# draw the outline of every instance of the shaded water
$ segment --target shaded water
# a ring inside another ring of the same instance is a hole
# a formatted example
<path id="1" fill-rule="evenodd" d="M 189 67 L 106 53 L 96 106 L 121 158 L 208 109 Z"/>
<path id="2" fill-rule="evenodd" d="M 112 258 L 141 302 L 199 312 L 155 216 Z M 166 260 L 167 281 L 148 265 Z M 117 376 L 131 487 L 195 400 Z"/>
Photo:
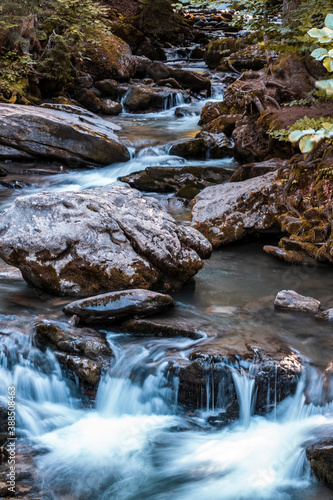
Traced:
<path id="1" fill-rule="evenodd" d="M 19 430 L 22 437 L 28 439 L 37 452 L 37 472 L 42 481 L 43 499 L 108 500 L 163 500 L 170 497 L 176 500 L 198 499 L 221 500 L 304 500 L 333 498 L 330 492 L 317 484 L 311 474 L 305 455 L 305 444 L 319 435 L 332 435 L 333 407 L 326 400 L 333 396 L 333 386 L 327 393 L 322 374 L 331 361 L 333 351 L 331 326 L 308 317 L 275 312 L 272 305 L 274 296 L 282 288 L 291 288 L 321 300 L 324 307 L 332 305 L 332 275 L 329 268 L 322 266 L 312 269 L 288 267 L 263 253 L 262 242 L 228 246 L 216 252 L 191 284 L 174 296 L 183 315 L 205 318 L 220 332 L 233 330 L 235 341 L 242 341 L 244 335 L 253 332 L 264 342 L 268 333 L 294 347 L 312 364 L 299 382 L 297 393 L 277 406 L 265 418 L 253 415 L 256 389 L 251 366 L 229 365 L 240 406 L 240 420 L 220 431 L 207 424 L 207 416 L 223 413 L 226 387 L 220 384 L 215 407 L 214 382 L 207 377 L 207 397 L 198 412 L 188 415 L 177 404 L 178 378 L 168 370 L 172 362 L 186 360 L 191 349 L 204 341 L 184 339 L 140 339 L 107 331 L 108 339 L 115 356 L 110 372 L 102 376 L 95 402 L 88 405 L 82 401 L 77 385 L 65 377 L 52 351 L 41 353 L 32 343 L 33 324 L 43 318 L 59 318 L 64 301 L 32 290 L 15 274 L 2 265 L 0 272 L 0 402 L 4 404 L 8 385 L 16 385 Z M 167 154 L 173 141 L 196 134 L 202 101 L 190 104 L 191 114 L 185 118 L 174 118 L 174 109 L 143 115 L 122 114 L 116 121 L 122 126 L 122 134 L 132 148 L 133 158 L 130 162 L 99 169 L 63 173 L 51 176 L 21 174 L 22 179 L 27 179 L 34 185 L 19 192 L 1 191 L 2 208 L 11 203 L 16 197 L 42 190 L 78 190 L 110 184 L 120 176 L 153 165 L 216 165 L 236 168 L 232 159 L 192 162 Z M 184 209 L 176 205 L 175 215 L 184 220 Z M 306 404 L 305 390 L 311 403 Z"/>

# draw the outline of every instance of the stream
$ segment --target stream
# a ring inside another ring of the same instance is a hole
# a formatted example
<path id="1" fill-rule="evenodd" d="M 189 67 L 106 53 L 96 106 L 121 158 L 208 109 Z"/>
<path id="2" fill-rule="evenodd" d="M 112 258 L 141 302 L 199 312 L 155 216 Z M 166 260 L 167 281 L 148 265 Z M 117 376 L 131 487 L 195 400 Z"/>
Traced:
<path id="1" fill-rule="evenodd" d="M 110 371 L 101 378 L 95 402 L 83 401 L 77 384 L 64 373 L 52 351 L 41 352 L 32 343 L 33 324 L 39 319 L 58 319 L 66 300 L 36 293 L 12 270 L 0 265 L 0 403 L 6 404 L 8 386 L 15 386 L 17 394 L 17 415 L 20 441 L 33 449 L 35 474 L 46 500 L 191 500 L 330 500 L 333 494 L 315 480 L 305 454 L 305 444 L 319 436 L 333 435 L 333 381 L 324 387 L 323 374 L 332 363 L 332 326 L 302 314 L 276 313 L 273 308 L 274 297 L 278 291 L 288 288 L 320 300 L 324 308 L 332 306 L 333 275 L 328 267 L 319 265 L 315 268 L 289 267 L 264 253 L 262 240 L 230 245 L 214 252 L 192 283 L 173 295 L 183 316 L 205 318 L 217 328 L 235 331 L 235 343 L 249 330 L 264 338 L 268 332 L 297 351 L 307 363 L 295 394 L 274 407 L 266 416 L 253 415 L 256 390 L 250 367 L 231 366 L 232 374 L 240 407 L 240 419 L 221 429 L 209 424 L 208 417 L 225 412 L 224 395 L 226 388 L 221 385 L 217 399 L 207 390 L 206 400 L 198 402 L 198 410 L 189 414 L 177 404 L 178 378 L 167 370 L 171 362 L 188 359 L 190 350 L 207 339 L 137 337 L 106 330 L 107 339 L 115 356 Z M 166 109 L 157 113 L 131 115 L 126 112 L 111 121 L 122 127 L 120 134 L 130 147 L 132 158 L 129 162 L 98 169 L 61 172 L 54 175 L 34 174 L 32 170 L 23 173 L 19 165 L 12 165 L 9 177 L 29 185 L 19 190 L 0 190 L 1 209 L 7 208 L 18 197 L 43 190 L 74 191 L 109 185 L 119 177 L 151 166 L 214 165 L 234 169 L 238 166 L 233 159 L 190 161 L 169 155 L 170 144 L 180 138 L 193 137 L 200 129 L 197 125 L 201 109 L 207 99 L 186 104 L 180 101 L 166 103 Z M 156 195 L 180 223 L 189 224 L 189 208 L 172 195 Z M 212 99 L 221 100 L 223 93 L 222 75 L 214 74 Z M 203 63 L 184 60 L 182 67 L 204 72 Z M 186 107 L 188 115 L 181 118 L 174 117 L 177 106 Z"/>

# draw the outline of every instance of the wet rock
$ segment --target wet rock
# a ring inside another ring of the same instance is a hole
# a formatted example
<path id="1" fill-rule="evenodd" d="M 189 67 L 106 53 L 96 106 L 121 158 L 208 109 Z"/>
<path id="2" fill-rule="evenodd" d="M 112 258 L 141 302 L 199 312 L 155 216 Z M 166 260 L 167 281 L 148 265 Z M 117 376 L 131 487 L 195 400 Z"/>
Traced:
<path id="1" fill-rule="evenodd" d="M 105 99 L 101 99 L 101 112 L 108 115 L 118 115 L 122 112 L 123 108 L 121 104 L 117 102 L 110 99 L 104 98 Z"/>
<path id="2" fill-rule="evenodd" d="M 182 337 L 194 339 L 199 339 L 205 336 L 205 332 L 202 330 L 202 326 L 198 324 L 193 324 L 187 319 L 181 318 L 163 317 L 149 319 L 134 319 L 124 322 L 122 328 L 127 332 L 140 336 L 172 337 Z"/>
<path id="3" fill-rule="evenodd" d="M 135 64 L 130 47 L 121 39 L 113 35 L 109 35 L 103 38 L 103 42 L 99 44 L 87 43 L 85 49 L 88 56 L 85 61 L 88 70 L 95 80 L 113 79 L 120 80 L 127 80 L 135 75 Z"/>
<path id="4" fill-rule="evenodd" d="M 227 156 L 232 156 L 233 145 L 231 140 L 227 138 L 225 134 L 221 132 L 219 133 L 210 133 L 205 131 L 201 131 L 203 132 L 198 133 L 196 137 L 204 140 L 206 144 L 206 153 L 209 158 L 215 159 L 219 158 L 223 158 Z"/>
<path id="5" fill-rule="evenodd" d="M 207 148 L 206 141 L 202 138 L 193 138 L 191 139 L 183 139 L 179 141 L 172 145 L 169 151 L 169 155 L 174 155 L 189 159 L 205 159 L 206 157 Z"/>
<path id="6" fill-rule="evenodd" d="M 306 449 L 306 455 L 310 463 L 312 471 L 317 479 L 322 482 L 332 490 L 333 490 L 333 439 L 328 439 L 321 442 L 311 446 Z"/>
<path id="7" fill-rule="evenodd" d="M 303 265 L 314 266 L 316 263 L 315 259 L 314 259 L 309 256 L 304 252 L 300 251 L 299 249 L 287 250 L 286 249 L 270 245 L 266 245 L 262 248 L 267 254 L 279 259 L 289 264 L 298 265 Z"/>
<path id="8" fill-rule="evenodd" d="M 84 328 L 76 328 L 62 322 L 56 323 L 44 322 L 36 325 L 35 332 L 35 341 L 41 349 L 51 348 L 64 368 L 79 378 L 79 380 L 84 386 L 97 388 L 101 375 L 105 371 L 109 368 L 113 353 L 106 340 L 105 335 L 95 330 Z"/>
<path id="9" fill-rule="evenodd" d="M 135 55 L 137 56 L 133 56 L 135 63 L 136 67 L 136 71 L 135 76 L 137 78 L 145 78 L 145 77 L 147 73 L 147 69 L 152 63 L 151 59 L 147 58 L 149 57 Z"/>
<path id="10" fill-rule="evenodd" d="M 275 299 L 274 305 L 275 309 L 279 309 L 293 311 L 306 312 L 310 312 L 317 313 L 320 307 L 320 302 L 312 297 L 308 297 L 301 295 L 296 292 L 292 290 L 281 290 L 277 295 Z"/>
<path id="11" fill-rule="evenodd" d="M 102 104 L 100 100 L 90 88 L 90 90 L 86 89 L 82 89 L 84 90 L 81 90 L 77 98 L 80 103 L 86 108 L 90 111 L 94 113 L 98 113 L 101 109 L 102 108 Z"/>
<path id="12" fill-rule="evenodd" d="M 23 161 L 32 160 L 33 156 L 29 154 L 22 150 L 17 149 L 13 147 L 7 146 L 0 144 L 0 160 L 25 160 Z"/>
<path id="13" fill-rule="evenodd" d="M 65 306 L 63 310 L 67 315 L 74 315 L 78 316 L 81 322 L 86 324 L 111 323 L 136 316 L 143 317 L 153 315 L 164 311 L 176 305 L 173 299 L 168 295 L 158 293 L 147 290 L 139 289 L 132 289 L 134 290 L 123 291 L 104 294 L 73 302 Z"/>
<path id="14" fill-rule="evenodd" d="M 230 179 L 230 182 L 239 182 L 258 177 L 265 174 L 269 172 L 275 171 L 281 168 L 283 168 L 287 165 L 287 161 L 278 158 L 256 163 L 240 166 L 233 174 Z"/>
<path id="15" fill-rule="evenodd" d="M 319 313 L 315 316 L 316 319 L 325 321 L 332 322 L 333 320 L 333 308 L 329 308 L 329 309 L 323 311 Z"/>
<path id="16" fill-rule="evenodd" d="M 181 85 L 173 78 L 167 78 L 169 79 L 160 80 L 156 83 L 160 86 L 168 86 L 172 88 L 178 89 L 182 89 Z"/>
<path id="17" fill-rule="evenodd" d="M 152 192 L 179 192 L 180 189 L 187 188 L 192 188 L 201 190 L 209 186 L 222 183 L 228 180 L 231 172 L 221 167 L 213 167 L 187 166 L 185 167 L 147 167 L 144 171 L 140 171 L 120 178 L 120 180 L 141 191 Z"/>
<path id="18" fill-rule="evenodd" d="M 206 53 L 206 49 L 204 47 L 196 46 L 191 52 L 190 57 L 193 59 L 203 59 Z"/>
<path id="19" fill-rule="evenodd" d="M 205 125 L 211 122 L 215 119 L 221 116 L 229 113 L 229 109 L 226 103 L 222 101 L 218 102 L 209 102 L 204 105 L 201 112 L 199 124 L 201 126 Z"/>
<path id="20" fill-rule="evenodd" d="M 189 355 L 189 362 L 183 362 L 178 365 L 173 366 L 172 370 L 179 375 L 179 383 L 178 402 L 188 409 L 200 409 L 224 407 L 228 418 L 238 418 L 239 408 L 235 384 L 235 377 L 244 376 L 254 380 L 256 395 L 254 399 L 254 413 L 263 415 L 271 411 L 276 404 L 295 392 L 302 368 L 301 360 L 297 354 L 285 345 L 278 342 L 267 334 L 266 344 L 260 339 L 249 338 L 239 341 L 235 332 L 228 332 L 220 337 L 201 343 Z M 222 389 L 224 397 L 223 402 L 218 399 Z"/>
<path id="21" fill-rule="evenodd" d="M 227 114 L 218 117 L 214 119 L 210 122 L 203 126 L 202 132 L 206 132 L 216 134 L 220 134 L 222 133 L 229 137 L 231 137 L 234 130 L 238 121 L 242 119 L 242 115 L 235 114 L 233 115 Z"/>
<path id="22" fill-rule="evenodd" d="M 28 154 L 28 158 L 52 160 L 63 162 L 67 161 L 70 167 L 72 163 L 75 167 L 88 164 L 97 164 L 108 165 L 114 162 L 128 161 L 129 153 L 126 147 L 122 144 L 114 133 L 119 127 L 96 117 L 93 121 L 88 117 L 52 110 L 27 106 L 0 104 L 0 147 L 11 148 L 24 156 Z"/>
<path id="23" fill-rule="evenodd" d="M 0 167 L 0 177 L 4 177 L 7 176 L 7 172 L 4 168 Z"/>
<path id="24" fill-rule="evenodd" d="M 186 89 L 190 88 L 192 91 L 197 93 L 203 90 L 210 91 L 211 87 L 211 83 L 209 79 L 198 74 L 194 72 L 172 67 L 162 63 L 152 63 L 147 69 L 147 73 L 153 80 L 157 82 L 161 80 L 172 78 L 176 80 L 182 87 Z"/>
<path id="25" fill-rule="evenodd" d="M 228 56 L 236 51 L 244 45 L 244 39 L 240 38 L 228 38 L 217 39 L 209 43 L 204 59 L 209 68 L 214 69 L 218 66 L 223 56 Z"/>
<path id="26" fill-rule="evenodd" d="M 109 188 L 64 193 L 46 192 L 16 199 L 15 203 L 0 215 L 0 256 L 9 264 L 19 268 L 27 283 L 56 295 L 68 295 L 83 297 L 113 291 L 136 288 L 148 288 L 160 291 L 179 288 L 204 266 L 200 256 L 207 258 L 212 250 L 209 243 L 197 230 L 180 226 L 155 199 L 143 197 L 138 191 L 120 186 L 114 186 Z"/>
<path id="27" fill-rule="evenodd" d="M 84 74 L 76 79 L 76 84 L 77 88 L 82 89 L 89 89 L 93 86 L 94 82 L 94 81 L 91 75 L 89 74 Z"/>
<path id="28" fill-rule="evenodd" d="M 131 87 L 129 91 L 127 92 L 123 101 L 124 107 L 131 112 L 139 112 L 151 110 L 160 110 L 164 109 L 164 106 L 168 99 L 171 99 L 176 96 L 176 92 L 170 91 L 170 88 L 164 87 L 152 87 L 145 85 L 140 84 Z"/>
<path id="29" fill-rule="evenodd" d="M 181 107 L 177 107 L 175 110 L 175 116 L 180 118 L 184 117 L 191 116 L 193 112 L 190 107 L 186 107 L 182 106 Z"/>
<path id="30" fill-rule="evenodd" d="M 250 70 L 257 71 L 263 69 L 267 63 L 267 59 L 264 51 L 257 45 L 251 45 L 232 54 L 226 57 L 223 57 L 219 63 L 217 69 L 219 71 L 229 71 L 234 69 L 239 73 L 245 70 Z"/>
<path id="31" fill-rule="evenodd" d="M 115 80 L 111 79 L 105 79 L 95 83 L 96 88 L 101 92 L 102 96 L 103 97 L 107 97 L 114 100 L 117 100 L 118 96 L 118 84 Z"/>
<path id="32" fill-rule="evenodd" d="M 226 183 L 221 185 L 206 188 L 193 200 L 192 217 L 192 226 L 204 234 L 215 247 L 240 239 L 247 234 L 255 232 L 264 233 L 272 233 L 281 232 L 277 219 L 281 211 L 281 201 L 282 185 L 276 178 L 276 172 L 270 172 L 265 175 L 241 182 Z"/>

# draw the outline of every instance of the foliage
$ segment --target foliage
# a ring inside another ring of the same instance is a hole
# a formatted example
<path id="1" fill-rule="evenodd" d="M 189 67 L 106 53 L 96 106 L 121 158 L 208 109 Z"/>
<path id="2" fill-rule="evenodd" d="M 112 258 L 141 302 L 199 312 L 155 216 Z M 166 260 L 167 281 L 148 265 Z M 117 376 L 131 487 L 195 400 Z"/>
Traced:
<path id="1" fill-rule="evenodd" d="M 329 140 L 333 138 L 333 119 L 322 118 L 316 125 L 305 129 L 297 128 L 292 131 L 288 137 L 289 141 L 293 143 L 299 143 L 300 150 L 304 153 L 309 153 L 320 140 Z M 311 55 L 318 61 L 323 61 L 324 66 L 328 72 L 333 72 L 333 14 L 328 14 L 325 19 L 325 26 L 321 29 L 312 28 L 307 34 L 317 40 L 318 43 L 330 46 L 327 48 L 318 48 L 313 51 Z M 333 78 L 316 82 L 316 87 L 329 97 L 333 97 Z"/>
<path id="2" fill-rule="evenodd" d="M 234 24 L 249 30 L 253 32 L 254 42 L 262 43 L 266 49 L 273 49 L 280 53 L 299 52 L 309 52 L 313 47 L 313 41 L 307 32 L 313 25 L 322 23 L 325 17 L 333 8 L 333 0 L 302 0 L 293 2 L 289 0 L 290 4 L 295 3 L 295 7 L 290 9 L 287 14 L 283 12 L 282 5 L 282 1 L 252 0 L 247 0 L 245 3 L 235 0 L 233 5 L 237 12 L 235 17 Z"/>
<path id="3" fill-rule="evenodd" d="M 83 69 L 86 58 L 85 53 L 85 44 L 90 43 L 101 43 L 105 35 L 111 32 L 106 9 L 93 0 L 22 0 L 18 2 L 14 0 L 3 0 L 1 8 L 0 35 L 0 92 L 17 91 L 23 95 L 28 86 L 29 77 L 33 75 L 43 79 L 51 79 L 59 82 L 59 84 L 66 85 Z"/>

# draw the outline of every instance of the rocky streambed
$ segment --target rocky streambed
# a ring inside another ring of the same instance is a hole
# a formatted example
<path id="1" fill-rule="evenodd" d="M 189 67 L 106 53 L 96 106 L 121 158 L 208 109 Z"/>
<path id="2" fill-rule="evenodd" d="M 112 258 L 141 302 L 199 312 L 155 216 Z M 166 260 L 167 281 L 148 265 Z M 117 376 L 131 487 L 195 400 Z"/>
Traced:
<path id="1" fill-rule="evenodd" d="M 283 150 L 276 155 L 252 149 L 254 145 L 266 145 L 260 128 L 257 142 L 244 141 L 262 109 L 282 97 L 271 91 L 294 83 L 287 77 L 276 85 L 266 82 L 270 100 L 260 84 L 247 116 L 240 89 L 265 78 L 260 51 L 251 66 L 241 40 L 227 62 L 218 57 L 218 39 L 228 37 L 231 52 L 236 41 L 227 12 L 188 10 L 188 19 L 204 40 L 164 48 L 165 62 L 126 52 L 126 74 L 94 75 L 82 80 L 78 103 L 49 102 L 37 108 L 0 103 L 2 176 L 0 192 L 0 308 L 1 496 L 11 496 L 6 485 L 8 446 L 6 431 L 6 398 L 9 385 L 17 389 L 17 498 L 61 499 L 164 499 L 167 495 L 177 499 L 330 499 L 332 484 L 331 439 L 333 426 L 332 341 L 331 310 L 330 178 L 324 173 L 314 179 L 309 165 L 330 164 L 330 150 L 319 150 L 307 163 Z M 298 172 L 306 171 L 308 186 L 315 180 L 315 194 L 310 200 Z M 245 84 L 237 72 L 248 67 L 259 74 Z"/>

